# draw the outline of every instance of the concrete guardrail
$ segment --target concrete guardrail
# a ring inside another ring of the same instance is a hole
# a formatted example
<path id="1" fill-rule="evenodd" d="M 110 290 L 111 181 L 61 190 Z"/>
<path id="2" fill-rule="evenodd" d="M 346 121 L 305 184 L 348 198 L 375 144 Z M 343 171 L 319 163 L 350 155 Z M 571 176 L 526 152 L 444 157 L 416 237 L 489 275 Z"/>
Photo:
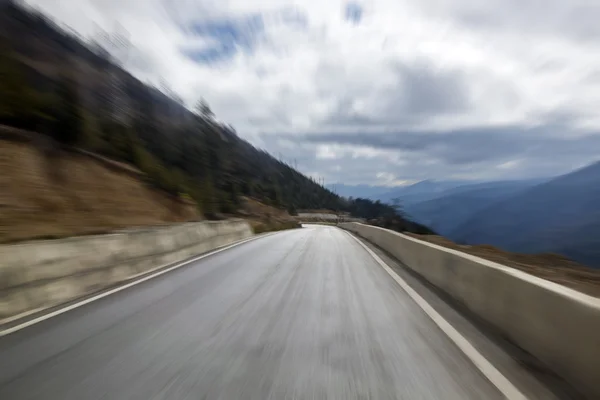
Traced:
<path id="1" fill-rule="evenodd" d="M 242 220 L 189 223 L 166 227 L 124 231 L 112 234 L 74 237 L 70 238 L 0 246 L 0 321 L 60 304 L 133 278 L 172 263 L 177 262 L 251 236 L 253 232 L 249 224 Z"/>
<path id="2" fill-rule="evenodd" d="M 505 266 L 451 249 L 429 243 L 382 228 L 356 223 L 346 223 L 339 226 L 356 234 L 379 246 L 408 267 L 448 294 L 498 329 L 511 341 L 537 358 L 584 393 L 592 398 L 600 398 L 600 300 L 582 293 Z"/>

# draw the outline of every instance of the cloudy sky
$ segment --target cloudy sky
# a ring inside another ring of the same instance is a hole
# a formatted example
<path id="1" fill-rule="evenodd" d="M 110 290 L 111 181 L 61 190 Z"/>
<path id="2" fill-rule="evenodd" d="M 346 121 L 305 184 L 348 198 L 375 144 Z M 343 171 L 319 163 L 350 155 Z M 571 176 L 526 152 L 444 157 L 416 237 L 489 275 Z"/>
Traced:
<path id="1" fill-rule="evenodd" d="M 330 183 L 394 185 L 426 179 L 512 179 L 560 174 L 600 159 L 600 1 L 592 0 L 116 0 L 27 0 L 86 37 L 96 36 L 98 29 L 114 30 L 117 22 L 126 29 L 135 48 L 128 56 L 127 69 L 145 81 L 157 82 L 162 78 L 191 105 L 200 97 L 206 98 L 219 118 L 235 126 L 241 136 L 298 166 L 304 173 L 323 177 Z"/>

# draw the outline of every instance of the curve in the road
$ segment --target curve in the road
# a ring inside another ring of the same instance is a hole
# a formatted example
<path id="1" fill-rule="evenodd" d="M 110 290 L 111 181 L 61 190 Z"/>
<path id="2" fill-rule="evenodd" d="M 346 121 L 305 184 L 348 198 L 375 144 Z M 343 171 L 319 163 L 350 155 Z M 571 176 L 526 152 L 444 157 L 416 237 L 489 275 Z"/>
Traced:
<path id="1" fill-rule="evenodd" d="M 286 398 L 303 399 L 497 399 L 505 397 L 405 291 L 399 290 L 397 284 L 375 258 L 347 233 L 336 228 L 313 226 L 261 238 L 203 258 L 187 266 L 73 309 L 2 338 L 0 347 L 0 399 L 282 399 Z"/>

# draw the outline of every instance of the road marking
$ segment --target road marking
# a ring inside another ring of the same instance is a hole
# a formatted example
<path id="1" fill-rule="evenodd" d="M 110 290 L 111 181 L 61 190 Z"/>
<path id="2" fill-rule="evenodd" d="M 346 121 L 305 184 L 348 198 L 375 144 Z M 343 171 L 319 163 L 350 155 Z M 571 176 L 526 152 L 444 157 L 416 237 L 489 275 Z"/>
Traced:
<path id="1" fill-rule="evenodd" d="M 176 264 L 170 267 L 166 268 L 124 285 L 99 294 L 81 301 L 40 316 L 4 330 L 0 331 L 0 337 L 5 336 L 41 322 L 85 305 L 131 287 L 160 276 L 191 263 L 198 261 L 202 259 L 245 243 L 275 234 L 276 232 L 272 232 L 267 234 L 258 236 L 254 236 L 234 243 L 210 252 Z M 157 268 L 163 268 L 163 266 Z"/>
<path id="2" fill-rule="evenodd" d="M 527 400 L 527 397 L 522 393 L 499 371 L 463 336 L 448 322 L 422 297 L 404 280 L 398 275 L 376 254 L 372 250 L 356 237 L 352 234 L 349 235 L 364 248 L 375 260 L 402 288 L 413 300 L 454 343 L 472 362 L 480 371 L 507 399 L 514 400 Z"/>

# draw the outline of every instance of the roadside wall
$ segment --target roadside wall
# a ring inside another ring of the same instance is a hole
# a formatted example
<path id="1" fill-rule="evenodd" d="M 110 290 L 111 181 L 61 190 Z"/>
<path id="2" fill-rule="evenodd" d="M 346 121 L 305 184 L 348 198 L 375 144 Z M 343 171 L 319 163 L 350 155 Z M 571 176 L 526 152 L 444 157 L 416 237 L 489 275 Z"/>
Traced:
<path id="1" fill-rule="evenodd" d="M 312 223 L 310 222 L 323 222 L 335 224 L 343 222 L 365 222 L 365 219 L 359 218 L 351 217 L 347 215 L 330 213 L 318 213 L 298 212 L 298 215 L 294 218 L 300 222 Z"/>
<path id="2" fill-rule="evenodd" d="M 299 212 L 296 218 L 301 221 L 320 221 L 337 222 L 339 218 L 336 214 L 330 213 L 331 214 L 323 213 L 309 213 Z"/>
<path id="3" fill-rule="evenodd" d="M 197 255 L 248 237 L 253 234 L 249 224 L 241 219 L 228 221 L 188 223 L 162 228 L 133 230 L 104 235 L 74 237 L 60 240 L 40 241 L 0 246 L 0 321 L 21 314 L 50 307 L 102 289 L 169 264 Z"/>
<path id="4" fill-rule="evenodd" d="M 357 234 L 377 245 L 500 330 L 507 338 L 536 357 L 592 398 L 600 398 L 600 299 L 592 297 L 562 286 L 496 263 L 429 243 L 382 228 L 356 223 L 345 223 L 338 226 Z"/>

